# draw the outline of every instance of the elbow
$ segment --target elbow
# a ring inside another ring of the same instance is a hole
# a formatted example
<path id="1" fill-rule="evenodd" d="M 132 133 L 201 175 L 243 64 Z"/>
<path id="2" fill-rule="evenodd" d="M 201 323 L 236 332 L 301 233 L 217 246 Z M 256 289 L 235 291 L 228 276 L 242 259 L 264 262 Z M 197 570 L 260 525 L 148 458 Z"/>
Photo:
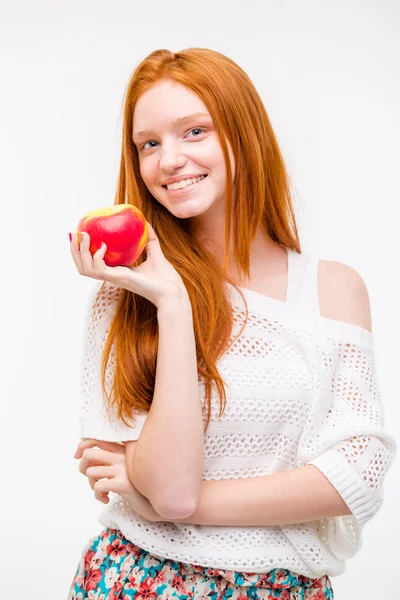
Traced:
<path id="1" fill-rule="evenodd" d="M 196 493 L 190 494 L 177 493 L 174 488 L 169 494 L 165 489 L 165 485 L 158 485 L 154 488 L 154 483 L 146 475 L 146 471 L 143 475 L 138 468 L 127 469 L 128 477 L 132 485 L 143 495 L 148 499 L 154 509 L 160 517 L 169 520 L 188 518 L 195 512 L 198 502 L 200 490 L 200 484 L 197 488 Z M 163 492 L 159 492 L 160 488 Z"/>
<path id="2" fill-rule="evenodd" d="M 201 482 L 201 478 L 193 483 L 191 480 L 185 487 L 185 492 L 182 492 L 182 485 L 178 486 L 175 482 L 171 482 L 169 478 L 163 472 L 161 478 L 155 475 L 149 478 L 149 470 L 146 464 L 136 452 L 126 455 L 127 475 L 132 485 L 144 496 L 148 499 L 154 509 L 158 514 L 162 518 L 170 520 L 188 518 L 195 512 L 199 499 Z"/>
<path id="3" fill-rule="evenodd" d="M 197 500 L 190 499 L 186 501 L 181 500 L 167 503 L 165 498 L 159 498 L 152 501 L 151 499 L 150 501 L 155 511 L 163 518 L 169 520 L 189 518 L 195 512 L 197 505 Z"/>

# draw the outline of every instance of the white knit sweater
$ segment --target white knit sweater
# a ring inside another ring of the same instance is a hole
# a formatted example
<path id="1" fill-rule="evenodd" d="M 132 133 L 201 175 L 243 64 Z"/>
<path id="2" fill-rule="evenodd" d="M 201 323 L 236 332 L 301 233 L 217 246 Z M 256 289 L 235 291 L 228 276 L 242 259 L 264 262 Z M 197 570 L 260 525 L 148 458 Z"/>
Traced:
<path id="1" fill-rule="evenodd" d="M 345 561 L 360 549 L 362 529 L 380 508 L 383 496 L 382 482 L 395 454 L 395 440 L 384 430 L 383 413 L 375 372 L 373 333 L 360 327 L 320 316 L 317 283 L 318 259 L 311 254 L 288 251 L 288 287 L 286 303 L 243 288 L 249 310 L 249 320 L 243 333 L 220 360 L 218 367 L 227 385 L 227 406 L 222 417 L 218 418 L 219 398 L 214 392 L 212 418 L 205 437 L 204 480 L 239 479 L 261 476 L 313 464 L 326 476 L 352 511 L 351 515 L 292 525 L 249 527 L 216 527 L 164 522 L 150 523 L 137 514 L 116 494 L 101 514 L 98 521 L 105 526 L 119 529 L 130 541 L 156 555 L 207 567 L 246 572 L 266 572 L 274 568 L 286 568 L 309 577 L 334 576 L 344 572 Z M 103 300 L 93 314 L 93 302 L 102 282 L 96 282 L 86 311 L 81 385 L 81 436 L 113 441 L 137 440 L 146 419 L 146 413 L 141 415 L 135 428 L 108 421 L 105 415 L 100 376 L 101 355 L 120 288 L 107 284 Z M 238 332 L 245 316 L 242 299 L 235 289 L 229 285 L 235 324 L 232 337 Z M 110 390 L 116 356 L 112 351 L 107 374 L 107 385 Z M 204 384 L 200 381 L 201 398 L 204 399 Z"/>

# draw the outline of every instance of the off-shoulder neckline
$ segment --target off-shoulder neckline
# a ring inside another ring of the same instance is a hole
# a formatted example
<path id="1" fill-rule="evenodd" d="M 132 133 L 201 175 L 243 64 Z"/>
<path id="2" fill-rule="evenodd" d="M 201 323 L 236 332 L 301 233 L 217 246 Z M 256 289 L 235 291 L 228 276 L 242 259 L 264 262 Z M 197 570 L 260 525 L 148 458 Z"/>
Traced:
<path id="1" fill-rule="evenodd" d="M 374 333 L 358 325 L 338 320 L 305 310 L 301 308 L 294 307 L 287 302 L 241 286 L 236 286 L 243 292 L 248 306 L 249 312 L 283 322 L 299 329 L 327 335 L 345 341 L 354 342 L 371 349 L 374 345 Z M 231 292 L 231 297 L 236 307 L 243 311 L 245 309 L 236 289 L 232 284 L 226 283 Z"/>
<path id="2" fill-rule="evenodd" d="M 373 348 L 375 343 L 374 333 L 360 326 L 323 316 L 319 313 L 313 313 L 302 308 L 294 307 L 285 300 L 281 300 L 242 286 L 238 286 L 245 296 L 249 312 L 257 315 L 266 317 L 286 325 L 292 328 L 296 328 L 304 331 L 327 336 L 343 341 L 353 342 L 368 348 Z M 243 302 L 232 284 L 226 283 L 233 303 L 240 310 L 244 310 Z M 92 300 L 100 288 L 103 282 L 96 281 L 89 294 Z"/>

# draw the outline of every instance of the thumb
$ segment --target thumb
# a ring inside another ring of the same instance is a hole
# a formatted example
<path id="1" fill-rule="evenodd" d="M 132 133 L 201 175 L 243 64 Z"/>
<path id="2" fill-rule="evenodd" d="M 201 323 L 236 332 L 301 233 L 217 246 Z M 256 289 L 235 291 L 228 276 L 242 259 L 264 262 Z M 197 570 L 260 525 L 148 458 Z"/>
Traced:
<path id="1" fill-rule="evenodd" d="M 150 224 L 150 223 L 146 221 L 147 224 L 148 234 L 146 245 L 146 249 L 148 257 L 149 256 L 155 256 L 155 254 L 160 252 L 161 250 L 159 241 L 157 236 L 154 230 Z"/>

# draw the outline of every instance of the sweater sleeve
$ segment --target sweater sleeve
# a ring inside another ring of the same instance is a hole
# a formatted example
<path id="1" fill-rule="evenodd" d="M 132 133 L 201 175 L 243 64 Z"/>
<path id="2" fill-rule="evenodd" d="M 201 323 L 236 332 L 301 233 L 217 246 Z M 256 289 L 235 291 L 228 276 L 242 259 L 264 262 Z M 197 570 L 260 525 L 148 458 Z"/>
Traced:
<path id="1" fill-rule="evenodd" d="M 138 440 L 148 414 L 144 412 L 137 415 L 130 427 L 119 421 L 113 413 L 107 415 L 105 399 L 101 384 L 101 364 L 103 351 L 109 330 L 113 314 L 118 298 L 119 288 L 110 284 L 106 284 L 101 293 L 101 300 L 95 304 L 97 295 L 103 283 L 102 281 L 96 283 L 90 291 L 84 318 L 83 341 L 80 381 L 80 408 L 79 421 L 81 438 L 91 438 L 117 442 Z M 115 368 L 115 350 L 114 345 L 111 350 L 106 372 L 106 388 L 110 395 Z"/>
<path id="2" fill-rule="evenodd" d="M 345 340 L 329 337 L 322 342 L 318 354 L 313 405 L 299 443 L 298 460 L 301 465 L 311 464 L 318 468 L 339 493 L 350 510 L 352 515 L 328 518 L 322 528 L 331 551 L 340 559 L 351 558 L 359 549 L 362 542 L 361 536 L 363 527 L 378 511 L 383 501 L 383 480 L 394 458 L 396 447 L 394 439 L 384 428 L 383 408 L 376 375 L 373 335 L 365 329 L 353 327 L 351 336 Z"/>

